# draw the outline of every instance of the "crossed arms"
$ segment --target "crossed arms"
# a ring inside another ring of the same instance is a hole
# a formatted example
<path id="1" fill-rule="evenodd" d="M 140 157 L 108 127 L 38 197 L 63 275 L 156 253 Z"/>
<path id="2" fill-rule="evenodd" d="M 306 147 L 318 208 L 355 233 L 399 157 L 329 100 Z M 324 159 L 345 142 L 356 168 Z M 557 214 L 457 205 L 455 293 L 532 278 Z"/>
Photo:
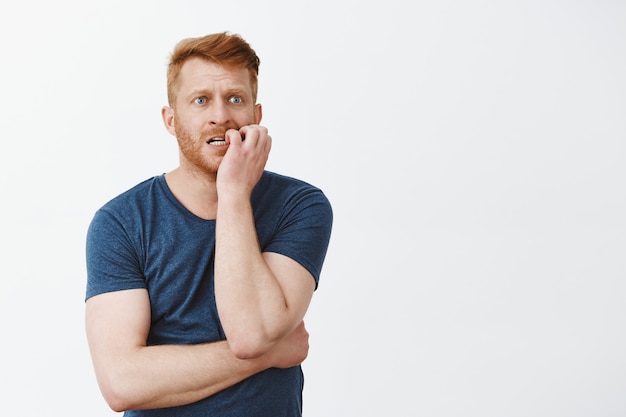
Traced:
<path id="1" fill-rule="evenodd" d="M 188 404 L 207 397 L 235 384 L 252 375 L 271 367 L 286 368 L 300 364 L 308 354 L 308 334 L 304 326 L 303 319 L 314 291 L 315 281 L 309 271 L 290 258 L 272 252 L 260 253 L 249 202 L 234 200 L 223 202 L 229 212 L 218 216 L 216 227 L 215 286 L 217 307 L 227 340 L 195 345 L 167 345 L 147 346 L 146 342 L 150 327 L 150 302 L 146 289 L 136 289 L 105 293 L 89 298 L 86 303 L 86 333 L 98 383 L 104 398 L 114 411 L 167 407 Z M 229 207 L 230 202 L 238 208 Z"/>

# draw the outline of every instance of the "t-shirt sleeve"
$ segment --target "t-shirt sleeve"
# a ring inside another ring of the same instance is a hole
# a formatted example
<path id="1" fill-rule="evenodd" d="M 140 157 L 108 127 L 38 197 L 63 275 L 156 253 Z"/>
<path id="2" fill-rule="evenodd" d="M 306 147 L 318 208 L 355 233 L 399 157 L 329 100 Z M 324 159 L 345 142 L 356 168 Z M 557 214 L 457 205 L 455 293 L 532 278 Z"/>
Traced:
<path id="1" fill-rule="evenodd" d="M 323 264 L 329 244 L 333 220 L 333 211 L 329 201 L 322 191 L 316 188 L 313 188 L 300 192 L 289 201 L 285 209 L 284 216 L 273 239 L 263 250 L 269 252 L 275 252 L 290 257 L 299 263 L 309 271 L 315 279 L 317 288 Z"/>
<path id="2" fill-rule="evenodd" d="M 86 299 L 101 293 L 146 287 L 139 258 L 131 237 L 132 235 L 112 213 L 104 209 L 100 209 L 94 216 L 88 228 L 86 242 L 86 255 L 87 277 Z"/>

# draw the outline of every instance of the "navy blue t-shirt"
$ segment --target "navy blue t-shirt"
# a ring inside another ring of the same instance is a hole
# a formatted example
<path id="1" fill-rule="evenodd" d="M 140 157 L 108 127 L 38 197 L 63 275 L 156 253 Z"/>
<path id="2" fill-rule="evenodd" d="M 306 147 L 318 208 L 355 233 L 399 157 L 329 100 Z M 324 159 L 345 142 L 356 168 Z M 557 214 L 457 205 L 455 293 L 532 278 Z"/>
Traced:
<path id="1" fill-rule="evenodd" d="M 167 186 L 164 176 L 160 175 L 144 181 L 113 199 L 96 212 L 88 229 L 86 246 L 87 276 L 86 298 L 107 292 L 141 288 L 148 290 L 151 306 L 151 325 L 147 345 L 174 344 L 193 344 L 224 340 L 225 336 L 219 319 L 214 296 L 215 221 L 202 219 L 188 211 L 173 195 Z M 317 286 L 330 238 L 333 216 L 331 205 L 321 190 L 303 181 L 265 171 L 252 193 L 251 201 L 261 251 L 278 253 L 296 260 L 313 275 Z M 156 410 L 127 411 L 124 416 L 233 416 L 260 417 L 301 416 L 303 379 L 301 366 L 287 369 L 268 369 L 210 397 L 190 405 Z"/>

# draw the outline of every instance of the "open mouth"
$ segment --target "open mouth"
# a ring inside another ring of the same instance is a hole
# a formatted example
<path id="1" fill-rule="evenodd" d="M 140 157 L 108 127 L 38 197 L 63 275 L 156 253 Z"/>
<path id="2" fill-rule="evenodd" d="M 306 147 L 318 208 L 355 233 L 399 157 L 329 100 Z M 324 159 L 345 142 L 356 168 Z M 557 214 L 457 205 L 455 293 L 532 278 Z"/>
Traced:
<path id="1" fill-rule="evenodd" d="M 217 146 L 226 144 L 226 142 L 225 138 L 216 137 L 208 140 L 207 143 L 210 145 L 215 145 Z"/>

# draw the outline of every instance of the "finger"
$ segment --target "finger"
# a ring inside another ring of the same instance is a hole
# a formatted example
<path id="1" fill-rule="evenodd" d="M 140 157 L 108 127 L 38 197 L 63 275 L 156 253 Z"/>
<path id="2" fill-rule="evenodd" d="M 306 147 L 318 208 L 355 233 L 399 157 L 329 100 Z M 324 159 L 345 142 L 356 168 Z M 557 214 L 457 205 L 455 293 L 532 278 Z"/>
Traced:
<path id="1" fill-rule="evenodd" d="M 265 146 L 264 150 L 268 155 L 271 149 L 272 143 L 272 139 L 270 135 L 267 135 L 267 139 L 265 142 Z"/>
<path id="2" fill-rule="evenodd" d="M 240 132 L 247 140 L 248 146 L 257 146 L 261 144 L 265 143 L 268 131 L 265 127 L 257 125 L 248 125 L 241 128 Z"/>
<path id="3" fill-rule="evenodd" d="M 230 145 L 234 145 L 235 146 L 243 141 L 243 137 L 239 130 L 234 129 L 230 129 L 225 132 L 225 137 Z"/>

